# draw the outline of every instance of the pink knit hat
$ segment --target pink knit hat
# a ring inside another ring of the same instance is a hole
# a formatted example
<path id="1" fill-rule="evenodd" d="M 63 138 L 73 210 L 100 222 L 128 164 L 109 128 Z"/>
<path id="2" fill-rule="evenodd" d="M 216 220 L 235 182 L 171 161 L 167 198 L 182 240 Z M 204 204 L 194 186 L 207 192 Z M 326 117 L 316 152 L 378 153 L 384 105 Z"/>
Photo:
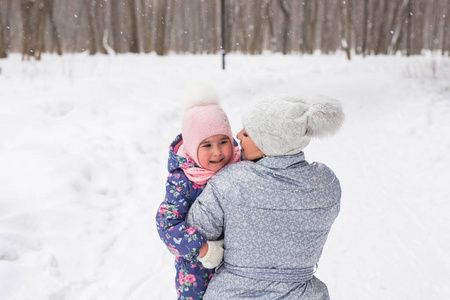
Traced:
<path id="1" fill-rule="evenodd" d="M 191 106 L 185 111 L 182 122 L 182 133 L 184 149 L 188 156 L 194 160 L 199 166 L 201 166 L 198 159 L 198 148 L 201 142 L 205 139 L 212 136 L 222 134 L 228 136 L 232 146 L 233 144 L 233 139 L 228 118 L 224 111 L 218 104 L 218 99 L 216 95 L 210 91 L 203 90 L 201 91 L 190 95 Z"/>

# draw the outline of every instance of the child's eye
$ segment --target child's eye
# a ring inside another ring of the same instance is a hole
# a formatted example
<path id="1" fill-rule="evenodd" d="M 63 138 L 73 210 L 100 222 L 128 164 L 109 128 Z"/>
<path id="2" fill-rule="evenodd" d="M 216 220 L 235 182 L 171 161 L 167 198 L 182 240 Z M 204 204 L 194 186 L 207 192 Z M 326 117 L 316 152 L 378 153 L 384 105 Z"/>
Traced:
<path id="1" fill-rule="evenodd" d="M 223 140 L 223 142 L 222 140 L 220 144 L 223 145 L 228 143 L 228 140 Z"/>
<path id="2" fill-rule="evenodd" d="M 200 147 L 205 148 L 207 148 L 211 146 L 211 144 L 204 144 Z"/>

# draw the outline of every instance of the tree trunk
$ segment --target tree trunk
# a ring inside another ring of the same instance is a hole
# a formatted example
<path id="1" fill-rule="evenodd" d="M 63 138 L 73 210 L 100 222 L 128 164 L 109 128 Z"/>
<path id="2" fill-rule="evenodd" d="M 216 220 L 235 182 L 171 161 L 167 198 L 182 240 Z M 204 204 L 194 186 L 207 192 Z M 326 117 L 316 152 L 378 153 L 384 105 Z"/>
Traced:
<path id="1" fill-rule="evenodd" d="M 44 52 L 45 48 L 45 32 L 47 20 L 47 12 L 48 10 L 47 1 L 41 0 L 38 3 L 38 15 L 39 19 L 38 23 L 39 25 L 37 33 L 37 38 L 36 42 L 37 42 L 35 54 L 36 59 L 40 61 L 42 52 Z"/>
<path id="2" fill-rule="evenodd" d="M 151 53 L 153 49 L 152 50 L 153 30 L 153 25 L 154 5 L 153 0 L 150 0 L 149 4 L 146 3 L 149 1 L 141 0 L 141 5 L 143 12 L 142 18 L 142 22 L 143 47 L 144 53 Z"/>
<path id="3" fill-rule="evenodd" d="M 111 35 L 112 39 L 111 40 L 111 46 L 113 50 L 117 53 L 121 53 L 121 46 L 120 48 L 121 40 L 120 24 L 119 5 L 119 0 L 110 0 L 110 21 Z"/>
<path id="4" fill-rule="evenodd" d="M 208 3 L 207 1 L 208 13 L 208 20 L 207 24 L 208 30 L 208 41 L 209 39 L 208 48 L 208 53 L 211 54 L 216 53 L 218 49 L 217 46 L 218 45 L 217 40 L 217 16 L 216 18 L 217 8 L 216 1 L 209 1 Z"/>
<path id="5" fill-rule="evenodd" d="M 167 1 L 165 0 L 160 0 L 158 4 L 157 20 L 156 31 L 156 42 L 155 46 L 157 55 L 164 56 L 166 51 L 165 46 L 165 39 L 166 23 L 167 5 Z"/>
<path id="6" fill-rule="evenodd" d="M 46 0 L 45 2 L 46 12 L 48 16 L 49 20 L 49 23 L 52 29 L 51 32 L 52 40 L 55 45 L 56 45 L 57 53 L 58 55 L 62 55 L 62 49 L 60 36 L 58 31 L 57 26 L 54 15 L 54 0 Z"/>
<path id="7" fill-rule="evenodd" d="M 270 9 L 273 4 L 273 0 L 269 0 L 268 4 L 266 7 L 266 12 L 267 20 L 269 35 L 269 47 L 270 51 L 275 52 L 277 51 L 277 47 L 275 33 L 274 28 L 273 11 Z"/>
<path id="8" fill-rule="evenodd" d="M 108 53 L 105 47 L 104 43 L 107 43 L 104 40 L 105 33 L 106 29 L 105 21 L 106 15 L 106 5 L 102 4 L 97 1 L 93 1 L 94 6 L 93 7 L 95 19 L 95 23 L 97 36 L 96 41 L 97 39 L 97 48 L 99 53 L 106 54 Z"/>
<path id="9" fill-rule="evenodd" d="M 330 44 L 331 43 L 330 38 L 330 21 L 329 8 L 330 4 L 329 0 L 324 0 L 323 3 L 323 9 L 322 22 L 321 29 L 322 27 L 321 38 L 321 45 L 320 45 L 322 53 L 326 54 L 330 54 L 329 53 L 331 49 Z"/>
<path id="10" fill-rule="evenodd" d="M 185 53 L 191 53 L 192 49 L 192 45 L 191 40 L 193 36 L 193 26 L 188 26 L 187 21 L 191 19 L 190 11 L 189 9 L 189 5 L 184 3 L 181 7 L 182 28 L 183 32 L 182 39 L 182 51 Z"/>
<path id="11" fill-rule="evenodd" d="M 136 5 L 135 0 L 130 0 L 128 1 L 127 2 L 127 6 L 129 10 L 130 25 L 129 42 L 129 52 L 134 53 L 139 53 L 139 44 L 137 32 L 137 24 L 136 9 Z"/>
<path id="12" fill-rule="evenodd" d="M 406 46 L 406 55 L 409 56 L 411 55 L 411 46 L 412 26 L 412 19 L 413 13 L 412 0 L 408 0 L 407 9 L 407 27 Z"/>
<path id="13" fill-rule="evenodd" d="M 11 34 L 10 27 L 10 22 L 11 8 L 12 0 L 8 0 L 6 6 L 6 12 L 4 16 L 3 16 L 1 10 L 0 13 L 0 58 L 6 58 L 8 53 L 10 49 Z M 3 27 L 3 22 L 5 22 L 5 24 Z M 5 21 L 3 21 L 3 18 L 5 18 Z"/>
<path id="14" fill-rule="evenodd" d="M 319 1 L 314 1 L 314 7 L 310 6 L 312 7 L 310 8 L 314 10 L 314 13 L 311 14 L 312 18 L 310 21 L 310 27 L 309 46 L 309 54 L 311 54 L 315 51 L 316 45 L 315 46 L 316 36 L 316 32 L 318 15 L 319 6 L 318 8 Z"/>
<path id="15" fill-rule="evenodd" d="M 264 0 L 256 0 L 255 3 L 254 14 L 253 18 L 254 22 L 254 29 L 253 36 L 250 47 L 250 54 L 254 55 L 258 53 L 259 54 L 263 51 L 261 50 L 262 30 L 262 19 L 264 16 L 266 10 L 265 5 L 268 3 Z"/>
<path id="16" fill-rule="evenodd" d="M 32 39 L 33 39 L 31 27 L 31 11 L 34 6 L 34 2 L 27 0 L 21 0 L 21 5 L 22 27 L 23 34 L 22 47 L 22 59 L 28 59 L 32 56 L 34 56 L 34 50 L 32 47 Z"/>
<path id="17" fill-rule="evenodd" d="M 388 19 L 389 5 L 389 0 L 384 0 L 383 8 L 383 12 L 381 13 L 380 13 L 378 30 L 377 31 L 378 33 L 377 38 L 377 42 L 375 46 L 375 54 L 383 53 L 382 52 L 385 47 L 384 46 L 386 38 L 386 31 L 387 33 L 388 29 L 386 26 L 386 20 Z"/>
<path id="18" fill-rule="evenodd" d="M 353 24 L 352 19 L 353 3 L 352 1 L 354 0 L 346 0 L 347 2 L 347 28 L 346 32 L 347 34 L 346 38 L 347 42 L 347 47 L 346 51 L 347 57 L 350 61 L 351 57 L 352 39 L 352 30 Z"/>
<path id="19" fill-rule="evenodd" d="M 235 5 L 234 0 L 227 0 L 229 1 L 225 1 L 225 32 L 226 36 L 225 41 L 225 49 L 224 49 L 226 53 L 232 52 L 234 50 L 233 43 L 235 36 L 233 33 L 234 15 L 235 15 L 234 11 L 234 7 Z"/>
<path id="20" fill-rule="evenodd" d="M 88 42 L 89 54 L 91 55 L 95 55 L 97 51 L 97 47 L 95 27 L 95 17 L 93 9 L 93 5 L 96 3 L 90 0 L 85 0 L 86 11 L 88 22 L 88 36 L 89 34 Z"/>
<path id="21" fill-rule="evenodd" d="M 430 47 L 432 51 L 438 50 L 440 48 L 439 45 L 439 20 L 441 16 L 441 11 L 439 11 L 439 1 L 435 0 L 434 3 L 432 12 L 433 12 L 431 20 L 432 24 L 431 39 L 430 43 L 431 47 Z"/>
<path id="22" fill-rule="evenodd" d="M 12 4 L 12 0 L 8 0 L 7 4 L 5 26 L 6 26 L 5 43 L 6 47 L 6 51 L 8 52 L 12 49 L 10 49 L 11 45 L 11 13 L 12 9 L 11 8 Z"/>
<path id="23" fill-rule="evenodd" d="M 405 18 L 405 13 L 409 0 L 403 0 L 403 1 L 399 10 L 399 14 L 398 15 L 396 28 L 395 28 L 393 36 L 388 49 L 388 53 L 390 54 L 394 54 L 395 50 L 396 48 L 397 50 L 397 45 L 401 31 Z"/>
<path id="24" fill-rule="evenodd" d="M 221 36 L 220 46 L 222 57 L 222 69 L 225 70 L 225 65 L 226 65 L 225 61 L 226 51 L 226 19 L 225 21 L 226 15 L 226 11 L 225 0 L 221 0 L 220 3 L 220 26 L 221 32 L 220 36 Z"/>
<path id="25" fill-rule="evenodd" d="M 282 27 L 282 53 L 285 55 L 289 53 L 290 33 L 289 34 L 291 21 L 290 18 L 290 10 L 288 6 L 284 0 L 279 0 L 278 2 L 284 17 L 284 19 Z"/>
<path id="26" fill-rule="evenodd" d="M 363 22 L 364 20 L 363 28 L 362 47 L 362 53 L 364 58 L 366 54 L 366 49 L 368 36 L 367 31 L 368 33 L 368 25 L 370 21 L 369 18 L 369 0 L 364 0 L 364 15 Z"/>
<path id="27" fill-rule="evenodd" d="M 173 4 L 175 0 L 167 0 L 166 24 L 166 29 L 165 46 L 165 53 L 166 55 L 168 51 L 172 49 L 172 36 L 174 19 L 175 13 L 174 8 L 174 4 Z"/>
<path id="28" fill-rule="evenodd" d="M 206 24 L 206 19 L 203 13 L 204 13 L 203 5 L 206 3 L 199 1 L 198 0 L 196 9 L 197 9 L 199 29 L 199 35 L 197 40 L 199 48 L 199 52 L 202 54 L 206 49 L 205 45 L 207 37 L 206 33 L 205 22 Z"/>
<path id="29" fill-rule="evenodd" d="M 376 31 L 379 25 L 378 25 L 377 21 L 382 23 L 381 16 L 381 12 L 380 8 L 382 4 L 382 1 L 373 1 L 372 6 L 369 5 L 369 21 L 370 19 L 369 25 L 367 29 L 366 54 L 369 54 L 374 52 L 375 50 L 377 39 L 379 32 Z"/>
<path id="30" fill-rule="evenodd" d="M 443 30 L 443 39 L 442 44 L 441 53 L 443 56 L 447 50 L 449 55 L 450 55 L 450 17 L 450 0 L 447 0 L 447 1 L 446 5 L 444 2 L 445 10 L 445 16 L 443 21 L 444 25 Z"/>
<path id="31" fill-rule="evenodd" d="M 344 0 L 339 2 L 340 9 L 339 9 L 341 17 L 341 45 L 342 49 L 346 52 L 346 54 L 349 61 L 351 58 L 351 21 L 352 23 L 351 14 L 351 1 L 349 0 Z M 346 8 L 344 11 L 344 4 Z"/>
<path id="32" fill-rule="evenodd" d="M 238 1 L 238 10 L 238 18 L 239 22 L 240 22 L 238 26 L 236 26 L 236 30 L 240 33 L 235 33 L 240 36 L 239 37 L 239 46 L 241 53 L 246 54 L 248 53 L 247 40 L 247 35 L 248 19 L 245 12 L 246 8 L 246 2 L 242 2 Z"/>
<path id="33" fill-rule="evenodd" d="M 300 46 L 300 51 L 303 53 L 307 53 L 309 48 L 308 41 L 309 41 L 308 36 L 308 28 L 310 12 L 309 11 L 309 1 L 311 0 L 306 0 L 302 2 L 303 7 L 302 14 L 302 18 L 300 24 L 301 29 Z"/>
<path id="34" fill-rule="evenodd" d="M 0 10 L 0 58 L 5 58 L 7 57 L 6 46 L 5 36 L 3 26 L 2 13 Z"/>

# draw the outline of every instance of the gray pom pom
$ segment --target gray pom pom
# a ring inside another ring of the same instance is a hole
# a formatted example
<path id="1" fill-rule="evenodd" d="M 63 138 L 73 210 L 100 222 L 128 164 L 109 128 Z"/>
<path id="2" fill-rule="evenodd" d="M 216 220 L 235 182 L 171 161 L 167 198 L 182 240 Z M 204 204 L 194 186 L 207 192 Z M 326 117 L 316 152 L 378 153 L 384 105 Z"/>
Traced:
<path id="1" fill-rule="evenodd" d="M 307 135 L 314 137 L 323 137 L 331 135 L 335 133 L 339 130 L 343 123 L 345 116 L 340 103 L 335 99 L 323 95 L 319 95 L 308 99 L 309 101 L 310 107 L 307 113 L 308 114 L 307 123 Z"/>

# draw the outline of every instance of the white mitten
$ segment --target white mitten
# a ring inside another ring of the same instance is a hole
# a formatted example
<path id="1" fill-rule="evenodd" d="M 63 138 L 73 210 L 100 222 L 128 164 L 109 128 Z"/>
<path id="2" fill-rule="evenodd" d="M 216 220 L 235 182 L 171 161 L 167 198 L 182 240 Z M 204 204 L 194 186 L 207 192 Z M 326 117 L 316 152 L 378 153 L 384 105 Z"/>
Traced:
<path id="1" fill-rule="evenodd" d="M 212 269 L 219 265 L 222 262 L 224 254 L 224 250 L 223 246 L 224 242 L 223 240 L 220 240 L 216 241 L 207 241 L 208 246 L 208 250 L 204 257 L 200 258 L 200 256 L 198 259 L 202 264 L 205 268 Z"/>

